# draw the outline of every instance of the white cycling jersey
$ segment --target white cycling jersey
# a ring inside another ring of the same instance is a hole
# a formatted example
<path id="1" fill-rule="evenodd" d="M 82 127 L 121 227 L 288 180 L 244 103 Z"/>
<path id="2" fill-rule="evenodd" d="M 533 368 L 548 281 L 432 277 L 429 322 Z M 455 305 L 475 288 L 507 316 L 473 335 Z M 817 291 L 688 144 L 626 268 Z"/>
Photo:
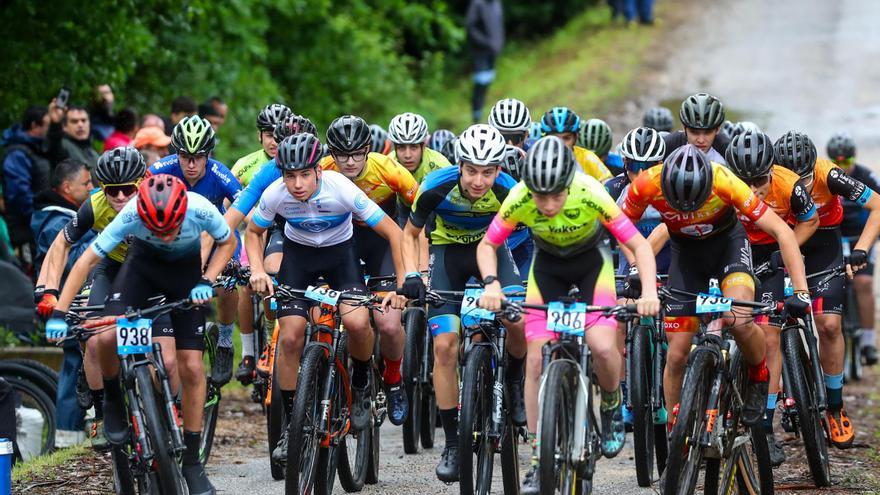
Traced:
<path id="1" fill-rule="evenodd" d="M 351 238 L 353 234 L 352 214 L 372 228 L 386 216 L 382 209 L 347 178 L 338 172 L 324 170 L 318 188 L 311 198 L 304 202 L 296 199 L 289 193 L 283 181 L 283 177 L 276 180 L 263 192 L 258 206 L 253 216 L 253 220 L 259 227 L 268 228 L 272 224 L 277 214 L 285 219 L 285 236 L 292 241 L 302 245 L 315 247 L 339 244 Z"/>

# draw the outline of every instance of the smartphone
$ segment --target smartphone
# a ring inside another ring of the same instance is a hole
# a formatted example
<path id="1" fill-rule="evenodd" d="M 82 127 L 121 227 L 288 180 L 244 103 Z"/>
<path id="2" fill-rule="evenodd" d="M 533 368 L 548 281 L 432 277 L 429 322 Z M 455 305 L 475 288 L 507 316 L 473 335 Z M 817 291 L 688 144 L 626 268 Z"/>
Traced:
<path id="1" fill-rule="evenodd" d="M 65 109 L 67 108 L 70 95 L 70 91 L 67 87 L 62 87 L 59 91 L 55 99 L 55 103 L 58 108 Z"/>

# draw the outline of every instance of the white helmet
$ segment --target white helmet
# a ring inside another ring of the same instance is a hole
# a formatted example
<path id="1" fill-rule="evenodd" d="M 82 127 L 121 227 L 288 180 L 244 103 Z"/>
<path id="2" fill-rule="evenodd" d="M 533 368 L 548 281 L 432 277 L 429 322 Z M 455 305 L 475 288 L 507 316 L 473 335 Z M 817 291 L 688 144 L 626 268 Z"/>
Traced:
<path id="1" fill-rule="evenodd" d="M 523 132 L 529 130 L 532 123 L 529 110 L 524 103 L 516 99 L 508 98 L 497 101 L 490 111 L 488 119 L 489 124 L 497 129 L 501 132 Z"/>
<path id="2" fill-rule="evenodd" d="M 638 127 L 628 132 L 621 143 L 620 150 L 620 154 L 627 159 L 639 162 L 649 162 L 662 160 L 665 154 L 666 149 L 665 142 L 659 132 L 649 127 Z"/>
<path id="3" fill-rule="evenodd" d="M 474 124 L 464 131 L 456 143 L 456 154 L 459 162 L 467 162 L 479 166 L 500 166 L 503 160 L 505 152 L 505 141 L 501 133 L 494 127 L 483 124 Z"/>
<path id="4" fill-rule="evenodd" d="M 395 144 L 420 144 L 424 143 L 427 137 L 428 131 L 427 123 L 423 117 L 417 114 L 407 112 L 396 116 L 390 122 L 388 131 L 389 139 Z"/>

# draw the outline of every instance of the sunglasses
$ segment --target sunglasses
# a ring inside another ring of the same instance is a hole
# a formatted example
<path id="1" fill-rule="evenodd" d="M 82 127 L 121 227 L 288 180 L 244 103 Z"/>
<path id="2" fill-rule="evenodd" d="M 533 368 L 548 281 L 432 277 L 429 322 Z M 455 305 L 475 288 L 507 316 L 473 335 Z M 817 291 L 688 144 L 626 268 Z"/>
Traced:
<path id="1" fill-rule="evenodd" d="M 331 151 L 331 154 L 337 163 L 344 163 L 350 160 L 359 161 L 366 159 L 368 152 L 367 150 L 357 152 L 348 154 L 339 153 Z"/>
<path id="2" fill-rule="evenodd" d="M 525 137 L 524 133 L 516 133 L 514 134 L 502 134 L 502 135 L 506 142 L 512 145 L 518 145 L 524 141 Z"/>
<path id="3" fill-rule="evenodd" d="M 743 179 L 743 182 L 750 186 L 757 187 L 762 187 L 769 183 L 771 179 L 771 177 L 769 174 L 764 176 L 753 178 Z"/>
<path id="4" fill-rule="evenodd" d="M 124 184 L 105 184 L 103 188 L 104 190 L 105 196 L 113 198 L 118 197 L 120 193 L 126 197 L 133 195 L 137 192 L 137 183 L 126 183 Z"/>
<path id="5" fill-rule="evenodd" d="M 181 162 L 190 162 L 198 159 L 205 158 L 209 155 L 203 152 L 204 153 L 191 154 L 183 152 L 178 152 L 178 157 Z"/>
<path id="6" fill-rule="evenodd" d="M 658 164 L 660 161 L 637 161 L 625 159 L 625 170 L 636 173 L 646 170 Z"/>
<path id="7" fill-rule="evenodd" d="M 846 168 L 851 167 L 855 161 L 855 157 L 848 157 L 839 156 L 835 158 L 834 157 L 833 162 L 837 165 Z"/>

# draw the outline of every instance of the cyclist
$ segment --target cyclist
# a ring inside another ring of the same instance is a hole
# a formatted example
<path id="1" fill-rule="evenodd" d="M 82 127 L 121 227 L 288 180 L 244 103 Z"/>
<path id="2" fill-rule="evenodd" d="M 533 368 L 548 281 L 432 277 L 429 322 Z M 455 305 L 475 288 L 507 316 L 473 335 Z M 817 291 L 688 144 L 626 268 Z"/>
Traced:
<path id="1" fill-rule="evenodd" d="M 429 146 L 433 151 L 441 152 L 444 145 L 449 141 L 455 138 L 455 134 L 451 131 L 446 129 L 438 129 L 431 133 L 429 141 Z"/>
<path id="2" fill-rule="evenodd" d="M 730 141 L 728 135 L 719 131 L 724 121 L 724 109 L 720 100 L 707 93 L 697 93 L 685 99 L 682 103 L 679 115 L 684 130 L 673 132 L 665 136 L 667 156 L 679 147 L 685 144 L 690 144 L 695 146 L 705 153 L 711 161 L 725 165 L 724 154 Z"/>
<path id="3" fill-rule="evenodd" d="M 589 150 L 575 145 L 581 125 L 580 117 L 572 111 L 566 107 L 554 107 L 545 113 L 541 120 L 541 130 L 544 135 L 554 135 L 562 139 L 566 146 L 573 151 L 575 159 L 586 174 L 592 176 L 603 183 L 612 177 L 611 173 L 596 154 Z"/>
<path id="4" fill-rule="evenodd" d="M 71 247 L 92 230 L 97 233 L 103 231 L 137 192 L 137 187 L 146 172 L 146 166 L 142 155 L 133 147 L 120 147 L 106 152 L 99 157 L 93 175 L 101 188 L 91 194 L 53 242 L 45 257 L 37 282 L 37 292 L 41 292 L 37 308 L 42 317 L 49 318 L 57 303 L 61 278 Z M 94 447 L 99 448 L 106 446 L 103 430 L 103 403 L 104 391 L 97 359 L 98 339 L 90 339 L 85 344 L 84 371 L 96 415 L 87 433 Z M 103 305 L 110 288 L 125 258 L 128 244 L 123 242 L 98 264 L 91 276 L 92 281 L 87 305 Z M 164 359 L 173 390 L 177 390 L 178 384 L 173 338 L 167 336 L 172 332 L 170 320 L 161 317 L 154 326 L 153 338 L 162 345 Z"/>
<path id="5" fill-rule="evenodd" d="M 416 182 L 421 183 L 426 175 L 441 168 L 449 166 L 450 162 L 439 152 L 425 145 L 428 135 L 427 121 L 421 116 L 413 113 L 404 113 L 396 116 L 392 119 L 389 125 L 388 137 L 393 146 L 393 150 L 389 155 L 391 159 L 397 161 L 411 173 Z"/>
<path id="6" fill-rule="evenodd" d="M 425 287 L 419 270 L 419 236 L 433 213 L 435 225 L 430 233 L 430 287 L 437 290 L 463 290 L 470 277 L 481 278 L 485 286 L 497 280 L 506 288 L 521 288 L 521 278 L 506 246 L 499 249 L 499 268 L 496 274 L 482 278 L 476 264 L 475 250 L 490 222 L 515 182 L 509 175 L 500 171 L 505 146 L 503 135 L 493 127 L 483 124 L 471 125 L 457 141 L 458 166 L 444 168 L 428 175 L 422 185 L 413 207 L 413 211 L 404 229 L 402 246 L 407 271 L 403 290 L 408 299 L 423 299 Z M 460 323 L 455 305 L 447 304 L 439 308 L 429 308 L 428 325 L 433 335 L 434 357 L 433 379 L 437 404 L 446 442 L 436 473 L 438 479 L 448 483 L 458 481 L 458 405 L 459 391 L 457 373 Z M 524 326 L 521 322 L 504 322 L 509 331 L 507 344 L 510 361 L 506 376 L 513 421 L 522 426 L 526 421 L 522 388 L 525 353 Z"/>
<path id="7" fill-rule="evenodd" d="M 580 145 L 596 154 L 613 175 L 617 175 L 623 172 L 623 166 L 620 154 L 610 152 L 612 147 L 613 135 L 610 126 L 603 120 L 594 118 L 585 121 L 580 130 L 579 137 Z"/>
<path id="8" fill-rule="evenodd" d="M 336 118 L 327 130 L 327 142 L 331 155 L 320 160 L 320 168 L 340 173 L 351 181 L 389 216 L 396 219 L 398 202 L 407 208 L 412 204 L 418 190 L 418 184 L 409 171 L 390 157 L 377 153 L 369 153 L 370 136 L 368 124 L 359 117 L 348 115 Z M 400 310 L 381 311 L 372 311 L 373 320 L 381 336 L 380 341 L 381 354 L 385 365 L 383 377 L 388 392 L 389 418 L 394 425 L 402 425 L 408 415 L 408 403 L 400 371 L 405 341 Z M 353 237 L 357 258 L 363 262 L 366 276 L 383 277 L 403 273 L 395 269 L 392 250 L 396 248 L 382 233 L 373 229 L 368 223 L 355 222 Z M 369 388 L 357 384 L 353 389 L 353 404 L 360 406 L 363 401 L 370 402 Z M 417 137 L 403 134 L 408 128 L 399 128 L 392 120 L 391 131 L 391 141 Z"/>
<path id="9" fill-rule="evenodd" d="M 711 161 L 695 146 L 686 143 L 667 157 L 661 166 L 655 166 L 637 176 L 627 192 L 623 210 L 632 221 L 639 220 L 649 205 L 661 213 L 664 224 L 657 227 L 650 237 L 668 235 L 671 239 L 671 258 L 667 286 L 694 293 L 704 291 L 709 278 L 718 278 L 723 296 L 744 300 L 753 300 L 755 287 L 752 274 L 750 245 L 744 229 L 737 219 L 735 210 L 779 242 L 783 259 L 790 272 L 796 294 L 785 300 L 791 315 L 800 316 L 806 312 L 809 301 L 803 264 L 793 232 L 788 226 L 725 167 Z M 765 408 L 769 375 L 766 365 L 764 335 L 755 323 L 744 323 L 731 312 L 724 312 L 723 325 L 730 329 L 748 365 L 749 383 L 745 392 L 743 418 L 745 424 L 755 424 L 761 419 Z M 699 326 L 693 302 L 667 304 L 665 326 L 669 345 L 663 385 L 667 405 L 672 405 L 675 414 L 692 337 Z M 635 259 L 624 247 L 623 252 L 631 264 Z"/>
<path id="10" fill-rule="evenodd" d="M 256 125 L 258 132 L 258 138 L 262 148 L 255 151 L 237 160 L 230 171 L 236 177 L 243 186 L 247 186 L 254 174 L 259 170 L 261 166 L 274 157 L 277 149 L 277 144 L 274 137 L 274 127 L 293 112 L 286 106 L 278 103 L 265 106 L 257 116 Z"/>
<path id="11" fill-rule="evenodd" d="M 321 143 L 313 134 L 299 133 L 286 138 L 279 145 L 276 162 L 283 175 L 266 188 L 245 234 L 245 243 L 251 262 L 251 288 L 261 294 L 273 294 L 273 282 L 262 264 L 263 247 L 261 237 L 279 214 L 285 218 L 282 264 L 277 277 L 280 282 L 299 289 L 315 284 L 321 276 L 336 290 L 367 294 L 353 241 L 352 214 L 389 241 L 397 273 L 403 273 L 400 257 L 400 229 L 377 205 L 342 174 L 319 168 Z M 290 418 L 294 401 L 300 359 L 304 344 L 308 305 L 304 299 L 280 303 L 277 313 L 280 327 L 279 351 L 275 364 L 286 418 Z M 369 369 L 373 348 L 373 335 L 367 309 L 347 307 L 343 302 L 341 314 L 349 339 L 348 347 L 353 363 L 352 388 L 359 398 L 369 398 Z M 361 431 L 368 425 L 371 412 L 363 400 L 352 400 L 351 427 Z M 288 429 L 284 428 L 272 458 L 280 462 L 286 461 L 288 442 Z M 362 143 L 368 146 L 369 134 L 364 123 L 365 138 Z M 399 308 L 399 300 L 394 298 L 393 303 Z"/>
<path id="12" fill-rule="evenodd" d="M 378 124 L 370 124 L 371 144 L 370 151 L 376 153 L 387 155 L 391 152 L 391 144 L 389 140 L 387 131 Z"/>
<path id="13" fill-rule="evenodd" d="M 440 151 L 440 152 L 447 160 L 450 164 L 458 162 L 455 156 L 456 143 L 459 137 L 454 137 L 444 143 Z"/>
<path id="14" fill-rule="evenodd" d="M 857 302 L 861 327 L 861 345 L 866 364 L 875 365 L 878 359 L 875 343 L 873 278 L 875 250 L 869 250 L 869 262 L 865 267 L 857 271 L 853 280 L 853 287 Z M 827 153 L 831 160 L 849 176 L 861 182 L 874 191 L 880 191 L 880 177 L 866 166 L 855 162 L 856 148 L 855 140 L 847 133 L 840 132 L 833 135 L 827 145 Z M 857 203 L 843 197 L 843 220 L 841 224 L 842 235 L 848 238 L 859 236 L 865 225 L 868 213 Z"/>
<path id="15" fill-rule="evenodd" d="M 797 242 L 801 245 L 814 234 L 819 225 L 819 220 L 813 200 L 799 176 L 790 170 L 774 164 L 773 142 L 766 134 L 750 129 L 733 138 L 725 154 L 729 169 L 750 187 L 753 193 L 788 224 L 792 225 Z M 770 378 L 764 424 L 770 451 L 770 461 L 774 467 L 785 461 L 785 454 L 773 431 L 773 421 L 779 388 L 782 365 L 780 354 L 780 330 L 784 322 L 783 316 L 759 316 L 755 321 L 764 331 L 766 346 L 766 357 Z M 758 228 L 746 216 L 741 218 L 752 247 L 752 261 L 760 286 L 760 301 L 768 303 L 784 300 L 784 273 L 777 270 L 766 272 L 759 267 L 772 265 L 771 257 L 779 248 L 777 241 Z"/>
<path id="16" fill-rule="evenodd" d="M 197 116 L 183 118 L 174 128 L 172 134 L 171 147 L 177 152 L 161 159 L 149 168 L 148 175 L 169 174 L 181 179 L 189 191 L 202 195 L 214 205 L 221 214 L 225 212 L 224 201 L 233 202 L 241 190 L 241 183 L 224 164 L 209 157 L 215 147 L 216 141 L 214 131 L 208 120 Z M 219 297 L 218 312 L 218 323 L 219 333 L 215 365 L 210 378 L 216 383 L 222 385 L 230 381 L 234 354 L 232 336 L 237 305 L 237 293 L 233 291 L 222 291 Z M 205 251 L 202 258 L 207 259 L 209 252 Z"/>
<path id="17" fill-rule="evenodd" d="M 653 251 L 598 181 L 584 174 L 577 174 L 573 155 L 560 138 L 549 136 L 541 139 L 529 150 L 522 179 L 507 195 L 477 249 L 477 261 L 482 275 L 487 278 L 498 271 L 497 251 L 520 222 L 526 224 L 531 230 L 537 248 L 533 265 L 530 271 L 526 303 L 543 304 L 567 295 L 570 285 L 577 285 L 586 304 L 615 305 L 613 266 L 610 254 L 602 245 L 603 226 L 633 251 L 642 269 L 640 275 L 646 289 L 638 303 L 640 315 L 656 315 L 660 305 L 656 293 Z M 602 448 L 606 457 L 615 457 L 623 447 L 625 434 L 621 411 L 622 395 L 618 386 L 622 357 L 616 345 L 617 325 L 614 318 L 588 317 L 589 330 L 584 335 L 595 361 L 595 371 L 601 388 Z M 547 326 L 546 313 L 528 313 L 525 318 L 528 359 L 526 378 L 526 401 L 529 432 L 533 439 L 537 431 L 539 382 L 542 370 L 542 347 L 557 336 Z M 494 311 L 500 310 L 503 296 L 498 280 L 487 284 L 479 306 Z M 539 493 L 537 470 L 537 444 L 533 441 L 532 467 L 525 477 L 523 492 Z"/>
<path id="18" fill-rule="evenodd" d="M 91 269 L 128 238 L 133 238 L 124 262 L 112 284 L 105 310 L 106 315 L 122 314 L 130 308 L 138 309 L 148 306 L 149 297 L 161 294 L 172 300 L 190 297 L 196 305 L 208 303 L 213 295 L 212 285 L 235 251 L 237 242 L 220 213 L 206 198 L 194 192 L 189 192 L 181 179 L 165 174 L 157 174 L 147 178 L 139 186 L 136 200 L 130 201 L 98 236 L 92 245 L 75 264 L 61 293 L 55 315 L 47 324 L 47 332 L 63 337 L 67 331 L 64 314 Z M 178 371 L 183 389 L 183 432 L 185 448 L 182 458 L 182 469 L 190 494 L 211 494 L 216 493 L 199 460 L 199 448 L 206 388 L 203 358 L 205 314 L 201 307 L 171 313 L 177 352 Z M 104 424 L 106 437 L 112 445 L 123 445 L 128 435 L 128 421 L 124 413 L 119 374 L 119 362 L 116 352 L 116 332 L 104 332 L 92 337 L 98 341 L 98 354 L 104 385 Z M 203 274 L 200 252 L 201 234 L 206 231 L 217 243 L 216 251 Z"/>
<path id="19" fill-rule="evenodd" d="M 531 118 L 529 110 L 525 104 L 519 100 L 510 98 L 500 100 L 494 104 L 490 111 L 488 119 L 488 124 L 496 128 L 502 135 L 508 145 L 512 145 L 520 148 L 524 147 L 525 141 L 529 136 L 529 130 L 532 124 Z"/>
<path id="20" fill-rule="evenodd" d="M 234 229 L 247 217 L 258 202 L 261 194 L 271 183 L 282 176 L 273 157 L 261 166 L 224 215 L 228 225 Z M 263 266 L 268 273 L 275 274 L 280 269 L 283 246 L 283 222 L 268 233 L 265 245 Z M 308 118 L 291 113 L 275 126 L 273 136 L 276 143 L 280 143 L 285 137 L 302 132 L 306 132 L 316 135 L 318 130 Z M 242 360 L 236 372 L 236 379 L 246 384 L 252 379 L 256 364 L 254 356 L 253 341 L 249 336 L 253 329 L 243 325 L 241 329 L 242 333 Z M 275 313 L 268 302 L 264 305 L 264 332 L 271 336 L 275 327 Z M 240 322 L 247 318 L 253 319 L 249 303 L 248 310 L 239 318 Z M 246 302 L 251 292 L 248 288 L 244 293 Z"/>
<path id="21" fill-rule="evenodd" d="M 861 182 L 849 176 L 827 159 L 818 159 L 815 146 L 806 134 L 790 130 L 773 144 L 777 163 L 795 172 L 804 180 L 818 211 L 820 223 L 818 230 L 801 248 L 809 273 L 834 268 L 843 264 L 840 226 L 843 216 L 841 196 L 857 203 L 870 212 L 858 241 L 854 244 L 847 267 L 848 277 L 868 263 L 868 252 L 880 232 L 880 196 Z M 819 339 L 819 349 L 827 395 L 826 417 L 832 444 L 841 449 L 850 448 L 854 437 L 854 428 L 843 407 L 843 381 L 844 341 L 841 322 L 844 294 L 844 282 L 840 276 L 816 288 L 813 294 L 813 312 Z"/>
<path id="22" fill-rule="evenodd" d="M 662 132 L 672 132 L 674 126 L 674 122 L 672 112 L 668 108 L 660 106 L 649 108 L 644 114 L 642 123 L 643 127 L 647 127 Z"/>
<path id="23" fill-rule="evenodd" d="M 533 256 L 534 244 L 528 232 L 528 228 L 521 223 L 507 239 L 507 245 L 516 264 L 524 283 L 526 282 Z M 505 147 L 504 157 L 502 163 L 502 170 L 512 177 L 515 181 L 519 181 L 521 177 L 521 173 L 526 157 L 526 153 L 523 149 L 508 143 Z"/>

